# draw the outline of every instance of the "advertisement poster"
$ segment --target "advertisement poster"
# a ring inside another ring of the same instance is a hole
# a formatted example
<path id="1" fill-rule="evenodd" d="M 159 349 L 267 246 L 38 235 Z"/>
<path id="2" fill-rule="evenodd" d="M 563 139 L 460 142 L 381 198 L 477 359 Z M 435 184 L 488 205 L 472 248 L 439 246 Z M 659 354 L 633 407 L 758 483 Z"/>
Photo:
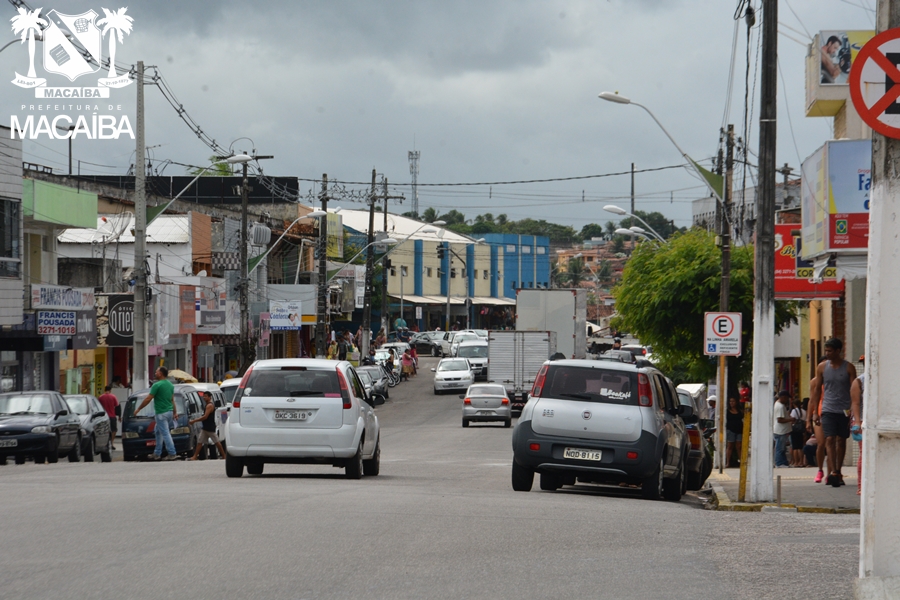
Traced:
<path id="1" fill-rule="evenodd" d="M 133 294 L 114 294 L 98 297 L 97 322 L 98 345 L 113 347 L 127 347 L 133 345 L 134 307 Z"/>
<path id="2" fill-rule="evenodd" d="M 37 314 L 37 335 L 48 335 L 71 336 L 76 334 L 76 312 L 72 311 L 39 311 Z"/>
<path id="3" fill-rule="evenodd" d="M 301 302 L 297 301 L 270 301 L 270 323 L 269 327 L 271 331 L 288 330 L 298 330 L 301 326 Z"/>
<path id="4" fill-rule="evenodd" d="M 269 346 L 270 336 L 270 323 L 271 315 L 267 312 L 261 312 L 259 318 L 259 329 L 258 346 L 261 348 Z"/>
<path id="5" fill-rule="evenodd" d="M 205 286 L 200 288 L 201 296 L 199 301 L 200 319 L 200 326 L 205 327 L 218 327 L 223 329 L 219 333 L 224 332 L 224 328 L 226 321 L 226 303 L 225 292 L 216 287 L 207 287 Z"/>
<path id="6" fill-rule="evenodd" d="M 79 350 L 86 349 L 93 349 L 97 347 L 97 335 L 96 312 L 92 310 L 90 311 L 76 311 L 76 333 L 73 339 L 72 345 L 73 349 Z"/>
<path id="7" fill-rule="evenodd" d="M 58 309 L 72 311 L 94 310 L 95 296 L 93 288 L 72 288 L 63 286 L 31 284 L 31 309 Z"/>
<path id="8" fill-rule="evenodd" d="M 798 226 L 794 224 L 775 224 L 775 297 L 779 300 L 790 300 L 839 298 L 844 289 L 844 282 L 837 282 L 837 270 L 833 259 L 824 271 L 822 283 L 813 283 L 813 262 L 802 259 L 800 255 L 802 244 L 800 236 L 794 236 Z"/>
<path id="9" fill-rule="evenodd" d="M 852 65 L 863 46 L 874 37 L 875 31 L 820 31 L 817 43 L 820 56 L 820 73 L 819 80 L 821 85 L 847 85 L 850 71 Z"/>
<path id="10" fill-rule="evenodd" d="M 327 256 L 330 258 L 342 258 L 344 251 L 344 239 L 342 221 L 340 214 L 332 213 L 328 213 L 326 218 L 327 220 Z"/>
<path id="11" fill-rule="evenodd" d="M 192 334 L 196 332 L 196 313 L 195 304 L 196 290 L 195 286 L 189 286 L 183 285 L 178 287 L 179 291 L 180 304 L 179 335 Z"/>

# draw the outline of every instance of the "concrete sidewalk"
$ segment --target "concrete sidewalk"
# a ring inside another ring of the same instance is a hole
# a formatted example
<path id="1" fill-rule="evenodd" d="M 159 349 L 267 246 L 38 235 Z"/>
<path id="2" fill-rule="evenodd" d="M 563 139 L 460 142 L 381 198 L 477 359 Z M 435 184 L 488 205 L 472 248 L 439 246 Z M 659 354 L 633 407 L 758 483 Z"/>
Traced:
<path id="1" fill-rule="evenodd" d="M 817 470 L 813 467 L 805 468 L 782 468 L 774 469 L 774 478 L 781 477 L 782 497 L 782 506 L 802 512 L 835 513 L 859 513 L 861 497 L 856 494 L 857 486 L 856 468 L 843 468 L 843 474 L 846 485 L 836 488 L 827 485 L 823 482 L 817 484 L 814 480 Z M 776 502 L 766 503 L 739 503 L 738 498 L 740 471 L 736 469 L 725 469 L 721 475 L 715 469 L 708 479 L 714 490 L 712 503 L 717 510 L 760 511 L 765 507 L 774 506 Z M 774 490 L 777 495 L 777 478 Z"/>

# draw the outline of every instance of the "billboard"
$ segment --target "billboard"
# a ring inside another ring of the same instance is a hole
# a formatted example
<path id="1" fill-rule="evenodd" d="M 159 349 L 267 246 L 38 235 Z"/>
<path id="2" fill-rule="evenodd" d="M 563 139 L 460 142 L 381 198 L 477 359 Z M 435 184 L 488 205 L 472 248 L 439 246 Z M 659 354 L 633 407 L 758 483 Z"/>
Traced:
<path id="1" fill-rule="evenodd" d="M 342 221 L 341 215 L 336 213 L 328 213 L 326 217 L 327 221 L 327 257 L 340 259 L 343 258 L 344 248 L 344 241 Z"/>
<path id="2" fill-rule="evenodd" d="M 301 301 L 281 301 L 269 300 L 270 311 L 269 329 L 273 331 L 282 330 L 297 330 L 301 328 L 302 320 Z"/>
<path id="3" fill-rule="evenodd" d="M 801 259 L 802 238 L 793 234 L 797 231 L 797 224 L 775 224 L 775 297 L 779 300 L 819 299 L 830 298 L 838 298 L 844 290 L 844 282 L 837 282 L 837 269 L 832 258 L 823 274 L 823 282 L 813 284 L 813 262 Z"/>
<path id="4" fill-rule="evenodd" d="M 802 219 L 802 257 L 809 259 L 825 253 L 868 249 L 868 223 L 872 146 L 870 140 L 840 140 L 827 142 L 803 162 L 801 189 Z"/>
<path id="5" fill-rule="evenodd" d="M 37 314 L 37 335 L 73 336 L 76 334 L 76 311 L 39 311 Z"/>
<path id="6" fill-rule="evenodd" d="M 112 347 L 125 347 L 133 345 L 134 311 L 133 294 L 111 294 L 98 296 L 97 301 L 97 327 L 98 345 Z"/>
<path id="7" fill-rule="evenodd" d="M 820 31 L 816 45 L 819 55 L 820 66 L 819 79 L 820 85 L 847 85 L 851 67 L 862 47 L 875 35 L 875 31 L 854 31 L 838 30 L 836 31 Z"/>

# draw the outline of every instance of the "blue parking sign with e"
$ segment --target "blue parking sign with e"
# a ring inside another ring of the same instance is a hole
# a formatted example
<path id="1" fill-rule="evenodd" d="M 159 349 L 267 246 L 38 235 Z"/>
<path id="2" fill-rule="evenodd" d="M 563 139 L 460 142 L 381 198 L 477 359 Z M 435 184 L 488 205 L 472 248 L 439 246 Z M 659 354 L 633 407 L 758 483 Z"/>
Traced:
<path id="1" fill-rule="evenodd" d="M 709 343 L 708 345 L 707 352 L 711 353 L 715 353 L 716 351 L 716 344 L 714 343 Z"/>

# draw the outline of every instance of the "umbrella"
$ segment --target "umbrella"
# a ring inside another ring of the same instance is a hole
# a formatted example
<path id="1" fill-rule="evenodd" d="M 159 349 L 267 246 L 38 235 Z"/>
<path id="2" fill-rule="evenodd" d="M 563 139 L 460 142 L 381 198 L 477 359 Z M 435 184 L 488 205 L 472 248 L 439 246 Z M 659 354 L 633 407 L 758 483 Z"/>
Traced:
<path id="1" fill-rule="evenodd" d="M 238 375 L 238 371 L 236 370 L 230 370 L 226 372 L 225 375 L 229 375 L 232 377 L 237 377 Z"/>
<path id="2" fill-rule="evenodd" d="M 169 371 L 168 376 L 172 378 L 181 383 L 196 383 L 199 381 L 190 374 L 182 370 L 176 369 Z"/>

